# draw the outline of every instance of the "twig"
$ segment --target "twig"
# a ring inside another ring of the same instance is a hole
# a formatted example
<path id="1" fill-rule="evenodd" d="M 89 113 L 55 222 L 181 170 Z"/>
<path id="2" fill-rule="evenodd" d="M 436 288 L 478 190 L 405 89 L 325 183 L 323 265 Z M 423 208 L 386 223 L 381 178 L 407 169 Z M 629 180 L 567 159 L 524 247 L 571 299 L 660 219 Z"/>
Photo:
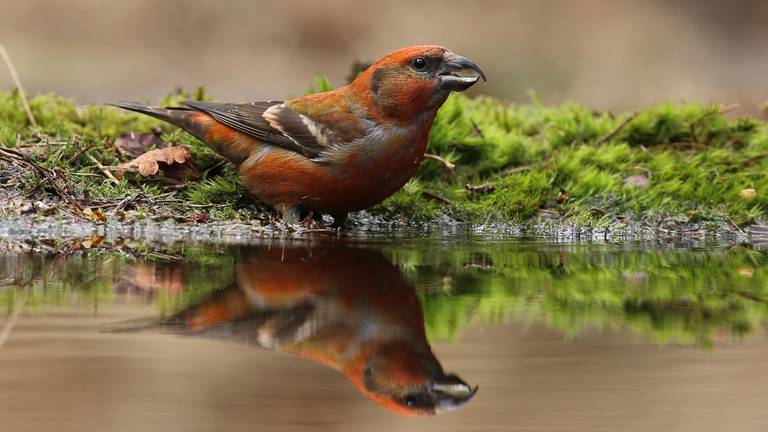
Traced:
<path id="1" fill-rule="evenodd" d="M 297 231 L 302 234 L 307 233 L 319 233 L 338 234 L 339 230 L 338 229 L 328 228 L 314 228 L 304 229 L 302 228 Z"/>
<path id="2" fill-rule="evenodd" d="M 425 153 L 423 158 L 435 160 L 442 163 L 448 171 L 452 173 L 455 169 L 455 164 L 452 163 L 446 159 L 438 155 L 429 153 Z"/>
<path id="3" fill-rule="evenodd" d="M 502 174 L 510 174 L 514 173 L 527 171 L 533 169 L 535 165 L 523 165 L 521 166 L 513 167 L 502 170 Z"/>
<path id="4" fill-rule="evenodd" d="M 639 114 L 636 112 L 634 112 L 623 121 L 615 128 L 607 134 L 597 139 L 594 143 L 595 147 L 601 145 L 615 137 L 618 133 L 634 119 Z"/>
<path id="5" fill-rule="evenodd" d="M 55 171 L 48 170 L 35 162 L 23 153 L 12 149 L 0 147 L 0 158 L 14 163 L 24 165 L 32 169 L 33 172 L 53 189 L 66 203 L 75 208 L 81 217 L 83 208 L 77 200 L 72 196 L 59 184 L 58 180 L 67 181 Z"/>
<path id="6" fill-rule="evenodd" d="M 147 196 L 141 191 L 139 191 L 132 196 L 124 199 L 119 202 L 115 207 L 115 212 L 120 211 L 124 209 L 129 205 L 135 202 L 140 197 L 144 198 Z"/>
<path id="7" fill-rule="evenodd" d="M 94 147 L 94 145 L 92 144 L 88 144 L 88 145 L 84 147 L 80 150 L 74 155 L 67 159 L 67 164 L 71 164 L 75 161 L 87 151 L 88 151 Z"/>
<path id="8" fill-rule="evenodd" d="M 224 165 L 229 161 L 225 159 L 221 160 L 210 167 L 204 171 L 201 175 L 201 179 L 206 179 L 209 173 L 214 170 L 219 168 Z"/>
<path id="9" fill-rule="evenodd" d="M 95 158 L 91 155 L 87 154 L 88 158 L 93 162 L 106 177 L 116 185 L 120 185 L 120 181 L 102 164 Z"/>
<path id="10" fill-rule="evenodd" d="M 10 73 L 19 94 L 22 105 L 32 126 L 37 128 L 37 124 L 25 94 L 24 89 L 16 71 L 3 45 L 0 44 L 0 53 Z"/>
<path id="11" fill-rule="evenodd" d="M 480 137 L 482 138 L 486 138 L 485 137 L 482 131 L 477 124 L 473 119 L 470 119 L 470 121 L 476 134 Z"/>
<path id="12" fill-rule="evenodd" d="M 741 162 L 740 163 L 741 166 L 746 167 L 751 165 L 755 162 L 759 161 L 767 157 L 768 157 L 768 153 L 763 153 L 746 159 Z"/>
<path id="13" fill-rule="evenodd" d="M 23 290 L 20 295 L 15 304 L 13 311 L 11 315 L 0 332 L 0 350 L 3 346 L 7 340 L 11 332 L 22 312 L 26 301 L 26 290 Z"/>
<path id="14" fill-rule="evenodd" d="M 422 191 L 422 195 L 425 197 L 433 199 L 442 202 L 446 204 L 451 204 L 451 201 L 447 198 L 443 196 L 433 192 L 427 191 Z"/>
<path id="15" fill-rule="evenodd" d="M 701 149 L 706 150 L 707 146 L 703 144 L 696 142 L 676 142 L 672 143 L 661 144 L 657 145 L 648 147 L 648 150 L 654 150 L 675 148 L 684 147 L 689 147 L 697 149 Z"/>
<path id="16" fill-rule="evenodd" d="M 194 208 L 221 208 L 231 206 L 228 204 L 201 204 L 185 203 L 184 206 Z M 178 201 L 182 201 L 184 200 L 180 200 Z"/>
<path id="17" fill-rule="evenodd" d="M 495 185 L 492 183 L 485 183 L 477 185 L 467 184 L 465 185 L 465 189 L 471 192 L 485 192 L 483 193 L 493 192 L 495 189 Z"/>

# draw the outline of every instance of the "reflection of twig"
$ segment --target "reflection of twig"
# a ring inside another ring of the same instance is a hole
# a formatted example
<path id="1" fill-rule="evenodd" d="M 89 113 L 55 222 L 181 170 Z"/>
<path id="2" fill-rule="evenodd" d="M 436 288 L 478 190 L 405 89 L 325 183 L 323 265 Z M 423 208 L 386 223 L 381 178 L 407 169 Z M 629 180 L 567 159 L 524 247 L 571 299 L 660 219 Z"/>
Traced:
<path id="1" fill-rule="evenodd" d="M 739 296 L 740 296 L 749 300 L 750 300 L 763 303 L 768 303 L 768 299 L 764 299 L 762 298 L 745 291 L 738 292 Z"/>
<path id="2" fill-rule="evenodd" d="M 742 234 L 742 235 L 746 235 L 746 234 L 730 217 L 726 215 L 725 218 L 725 219 L 728 223 L 730 225 Z"/>
<path id="3" fill-rule="evenodd" d="M 28 102 L 20 80 L 14 67 L 3 45 L 0 45 L 0 53 L 10 73 L 19 94 L 22 105 L 32 126 L 37 128 L 37 124 Z"/>
<path id="4" fill-rule="evenodd" d="M 23 290 L 15 304 L 13 311 L 11 315 L 0 332 L 0 350 L 8 338 L 23 309 L 26 299 L 26 290 Z"/>

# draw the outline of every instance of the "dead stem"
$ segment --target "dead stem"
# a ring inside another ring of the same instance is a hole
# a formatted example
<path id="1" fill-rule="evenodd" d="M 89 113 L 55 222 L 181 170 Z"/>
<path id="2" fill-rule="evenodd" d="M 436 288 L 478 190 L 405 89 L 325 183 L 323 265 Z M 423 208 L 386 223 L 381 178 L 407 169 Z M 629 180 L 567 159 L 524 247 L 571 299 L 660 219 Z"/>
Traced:
<path id="1" fill-rule="evenodd" d="M 30 122 L 31 125 L 36 128 L 37 124 L 27 99 L 21 82 L 14 66 L 3 45 L 0 43 L 0 53 L 10 73 L 19 94 L 21 102 Z"/>
<path id="2" fill-rule="evenodd" d="M 456 166 L 452 163 L 446 159 L 438 155 L 429 153 L 425 153 L 424 156 L 425 159 L 430 159 L 435 160 L 442 163 L 449 172 L 453 173 L 453 170 L 454 172 Z"/>
<path id="3" fill-rule="evenodd" d="M 91 155 L 87 154 L 88 157 L 110 181 L 117 185 L 120 185 L 120 181 L 102 164 L 95 158 Z"/>
<path id="4" fill-rule="evenodd" d="M 4 148 L 0 147 L 0 159 L 4 160 L 12 164 L 19 166 L 24 166 L 30 169 L 42 180 L 47 184 L 68 204 L 76 210 L 75 214 L 82 216 L 83 208 L 77 200 L 67 192 L 66 187 L 58 183 L 61 181 L 67 182 L 58 172 L 49 170 L 43 167 L 31 159 L 25 154 L 12 149 Z"/>
<path id="5" fill-rule="evenodd" d="M 595 146 L 599 146 L 607 142 L 613 138 L 626 126 L 639 114 L 636 112 L 634 112 L 623 121 L 615 128 L 607 134 L 597 139 L 594 143 Z"/>

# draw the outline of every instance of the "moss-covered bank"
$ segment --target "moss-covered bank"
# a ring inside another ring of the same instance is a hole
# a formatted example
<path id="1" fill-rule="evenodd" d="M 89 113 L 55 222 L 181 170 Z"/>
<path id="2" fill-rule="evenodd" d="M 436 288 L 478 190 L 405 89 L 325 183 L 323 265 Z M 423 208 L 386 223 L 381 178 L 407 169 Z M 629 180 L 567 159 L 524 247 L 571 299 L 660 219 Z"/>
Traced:
<path id="1" fill-rule="evenodd" d="M 763 222 L 768 206 L 768 130 L 764 122 L 752 118 L 732 119 L 717 106 L 669 103 L 631 113 L 596 112 L 574 103 L 553 107 L 535 103 L 510 105 L 488 97 L 469 98 L 454 94 L 440 111 L 433 128 L 428 152 L 440 157 L 425 160 L 416 177 L 399 192 L 369 212 L 389 219 L 428 220 L 446 217 L 471 223 L 518 222 L 541 216 L 577 224 L 598 225 L 630 220 L 673 220 L 681 224 L 744 225 Z M 40 95 L 29 100 L 38 125 L 32 128 L 16 92 L 0 92 L 0 148 L 14 148 L 56 175 L 61 187 L 84 209 L 92 208 L 109 218 L 167 215 L 190 221 L 228 220 L 268 222 L 273 215 L 240 188 L 233 170 L 197 140 L 179 130 L 146 117 L 102 106 L 82 106 L 54 95 Z M 172 145 L 184 145 L 190 150 L 202 176 L 199 180 L 178 182 L 166 177 L 143 177 L 130 173 L 118 181 L 107 177 L 104 172 L 131 158 L 118 151 L 113 143 L 121 133 L 146 132 L 158 125 L 163 131 L 162 140 Z M 6 190 L 5 200 L 20 196 L 45 201 L 56 197 L 55 187 L 28 166 L 0 154 L 0 189 Z M 201 89 L 191 94 L 179 90 L 159 103 L 172 104 L 183 98 L 208 98 Z M 0 210 L 0 215 L 16 213 L 21 206 Z"/>

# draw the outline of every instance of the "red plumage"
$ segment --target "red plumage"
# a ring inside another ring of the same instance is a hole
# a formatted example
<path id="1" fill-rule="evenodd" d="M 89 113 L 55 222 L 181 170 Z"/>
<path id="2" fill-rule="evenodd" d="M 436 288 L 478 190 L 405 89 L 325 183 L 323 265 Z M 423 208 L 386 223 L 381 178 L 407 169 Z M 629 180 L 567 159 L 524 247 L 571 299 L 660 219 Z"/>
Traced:
<path id="1" fill-rule="evenodd" d="M 375 63 L 348 85 L 329 92 L 300 97 L 286 102 L 256 102 L 241 104 L 218 104 L 186 101 L 186 108 L 164 109 L 129 103 L 114 104 L 119 107 L 144 113 L 165 120 L 190 132 L 237 165 L 242 181 L 250 192 L 281 211 L 287 223 L 297 222 L 300 208 L 337 216 L 371 207 L 397 191 L 414 175 L 424 155 L 430 130 L 436 113 L 451 91 L 463 91 L 485 75 L 474 63 L 439 46 L 412 46 L 393 52 Z M 477 75 L 468 77 L 458 74 L 470 69 Z"/>

